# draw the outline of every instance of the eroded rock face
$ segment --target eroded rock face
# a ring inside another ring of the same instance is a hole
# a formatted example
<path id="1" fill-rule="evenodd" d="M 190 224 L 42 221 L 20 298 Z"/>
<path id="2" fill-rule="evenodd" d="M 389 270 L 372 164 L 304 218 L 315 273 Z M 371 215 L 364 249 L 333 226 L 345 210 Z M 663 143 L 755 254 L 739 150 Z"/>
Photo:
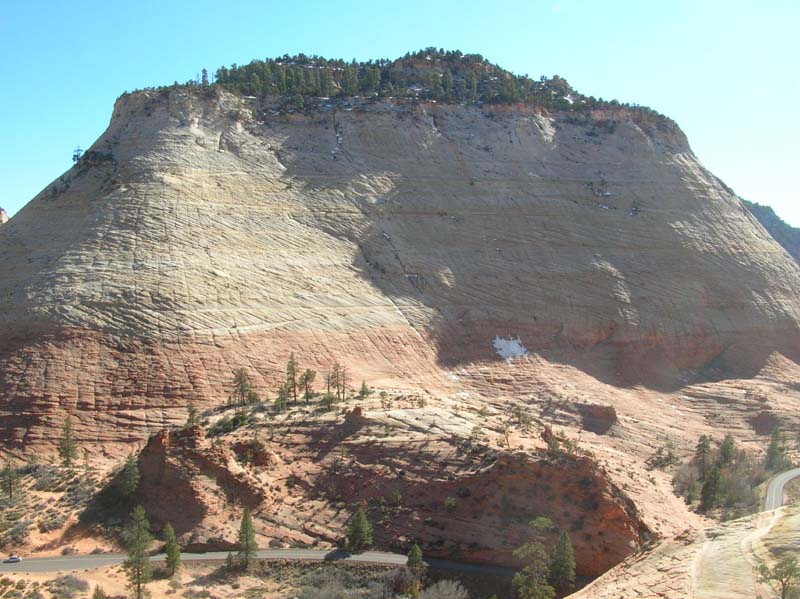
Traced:
<path id="1" fill-rule="evenodd" d="M 246 101 L 223 92 L 180 91 L 126 94 L 116 104 L 110 126 L 82 160 L 22 209 L 0 233 L 0 426 L 5 446 L 53 445 L 65 414 L 76 415 L 76 435 L 109 449 L 143 439 L 155 428 L 184 420 L 187 400 L 203 405 L 225 401 L 233 369 L 246 366 L 260 388 L 273 387 L 291 350 L 307 366 L 326 369 L 335 358 L 350 367 L 353 379 L 415 390 L 423 383 L 435 395 L 458 389 L 442 370 L 500 360 L 494 340 L 512 340 L 517 357 L 535 353 L 577 367 L 606 382 L 675 387 L 711 363 L 724 376 L 754 372 L 772 351 L 798 356 L 799 269 L 725 187 L 698 163 L 681 132 L 667 123 L 622 110 L 581 115 L 542 114 L 528 108 L 376 103 L 303 115 L 261 112 Z"/>
<path id="2" fill-rule="evenodd" d="M 235 546 L 240 509 L 248 507 L 253 511 L 259 543 L 264 547 L 294 542 L 331 544 L 344 537 L 348 511 L 342 516 L 342 506 L 366 505 L 378 547 L 407 551 L 406 545 L 418 541 L 426 556 L 508 566 L 518 564 L 511 553 L 530 539 L 529 521 L 541 515 L 551 518 L 556 529 L 568 531 L 574 547 L 578 573 L 596 576 L 620 562 L 651 539 L 651 532 L 637 514 L 635 506 L 589 457 L 563 456 L 555 459 L 527 453 L 498 453 L 477 446 L 451 461 L 455 470 L 445 475 L 442 459 L 432 459 L 431 445 L 410 447 L 404 452 L 375 446 L 369 432 L 352 428 L 377 426 L 368 417 L 351 415 L 335 430 L 323 427 L 314 430 L 304 451 L 292 452 L 293 441 L 280 434 L 288 442 L 255 441 L 239 434 L 237 442 L 223 436 L 217 444 L 204 438 L 201 428 L 159 433 L 151 438 L 139 458 L 141 481 L 137 494 L 156 528 L 170 521 L 187 546 L 208 549 L 226 549 Z"/>
<path id="3" fill-rule="evenodd" d="M 205 439 L 204 432 L 198 427 L 174 431 L 163 431 L 151 438 L 139 456 L 140 482 L 137 493 L 146 509 L 158 527 L 170 522 L 178 534 L 197 532 L 210 519 L 219 518 L 229 505 L 254 508 L 271 501 L 271 494 L 266 487 L 239 464 L 234 453 Z M 201 545 L 213 544 L 213 540 L 205 539 Z"/>

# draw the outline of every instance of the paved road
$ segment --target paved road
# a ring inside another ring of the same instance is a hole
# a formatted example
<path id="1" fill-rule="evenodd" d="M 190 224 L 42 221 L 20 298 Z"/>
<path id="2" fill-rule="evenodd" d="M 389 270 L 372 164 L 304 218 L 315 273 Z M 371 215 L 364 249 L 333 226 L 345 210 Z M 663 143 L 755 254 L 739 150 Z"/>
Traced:
<path id="1" fill-rule="evenodd" d="M 787 483 L 800 475 L 800 468 L 796 468 L 782 473 L 774 477 L 770 482 L 768 486 L 764 504 L 764 510 L 767 511 L 777 509 L 783 505 L 784 495 L 784 488 Z"/>
<path id="2" fill-rule="evenodd" d="M 96 555 L 67 556 L 46 558 L 28 558 L 17 564 L 0 564 L 0 573 L 8 572 L 29 573 L 71 571 L 97 568 L 121 564 L 126 556 L 122 554 L 100 554 Z M 272 549 L 258 551 L 258 557 L 262 559 L 274 559 L 324 561 L 338 560 L 393 565 L 404 565 L 407 559 L 405 555 L 383 552 L 368 552 L 352 555 L 339 551 L 304 549 Z M 800 475 L 800 468 L 796 468 L 775 476 L 768 485 L 764 507 L 765 511 L 777 509 L 783 505 L 784 488 L 787 483 Z M 431 567 L 440 569 L 505 576 L 513 575 L 514 569 L 432 559 L 425 562 Z M 211 552 L 199 554 L 183 554 L 182 559 L 187 562 L 200 561 L 221 561 L 226 559 L 228 552 Z M 153 561 L 163 561 L 164 555 L 152 556 Z"/>
<path id="3" fill-rule="evenodd" d="M 67 556 L 44 558 L 28 558 L 17 564 L 0 564 L 0 573 L 10 572 L 25 573 L 58 572 L 91 569 L 121 564 L 126 556 L 122 554 L 100 554 L 96 555 Z M 325 561 L 341 560 L 345 561 L 391 565 L 404 565 L 407 559 L 406 555 L 382 552 L 368 552 L 351 555 L 342 551 L 303 549 L 273 549 L 258 551 L 258 557 L 262 559 L 275 559 Z M 513 575 L 513 569 L 431 559 L 425 562 L 432 568 L 493 575 L 508 576 Z M 182 562 L 204 561 L 223 561 L 227 558 L 228 552 L 211 552 L 199 554 L 182 553 Z M 151 556 L 153 561 L 163 561 L 164 555 Z"/>

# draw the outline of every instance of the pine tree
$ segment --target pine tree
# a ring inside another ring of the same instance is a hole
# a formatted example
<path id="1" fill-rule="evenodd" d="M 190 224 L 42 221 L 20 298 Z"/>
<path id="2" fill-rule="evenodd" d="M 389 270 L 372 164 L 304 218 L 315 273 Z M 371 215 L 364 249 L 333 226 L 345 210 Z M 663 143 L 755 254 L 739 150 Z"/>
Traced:
<path id="1" fill-rule="evenodd" d="M 331 96 L 334 90 L 331 74 L 328 69 L 322 69 L 319 74 L 319 78 L 320 96 L 327 97 Z"/>
<path id="2" fill-rule="evenodd" d="M 730 465 L 732 463 L 735 456 L 735 441 L 733 436 L 729 433 L 725 437 L 721 445 L 720 444 L 719 459 L 720 463 L 724 466 Z"/>
<path id="3" fill-rule="evenodd" d="M 333 390 L 335 393 L 337 400 L 342 400 L 343 396 L 344 380 L 346 376 L 344 369 L 337 361 L 333 365 L 329 374 L 326 380 L 329 394 Z"/>
<path id="4" fill-rule="evenodd" d="M 198 424 L 199 420 L 197 411 L 193 403 L 194 402 L 189 401 L 187 405 L 187 421 L 186 425 L 189 427 L 192 427 Z"/>
<path id="5" fill-rule="evenodd" d="M 120 474 L 120 486 L 124 495 L 128 497 L 132 495 L 138 488 L 140 476 L 136 454 L 130 453 L 126 461 Z"/>
<path id="6" fill-rule="evenodd" d="M 346 96 L 354 96 L 358 91 L 358 69 L 354 67 L 349 67 L 345 69 L 344 75 L 344 79 L 342 83 L 342 94 Z"/>
<path id="7" fill-rule="evenodd" d="M 275 84 L 277 88 L 278 93 L 282 94 L 286 93 L 287 89 L 286 73 L 283 66 L 278 66 L 274 73 Z"/>
<path id="8" fill-rule="evenodd" d="M 443 73 L 441 82 L 443 90 L 443 96 L 446 101 L 450 101 L 452 99 L 453 83 L 453 79 L 451 71 L 449 69 L 445 69 Z"/>
<path id="9" fill-rule="evenodd" d="M 284 382 L 284 384 L 280 386 L 277 396 L 274 402 L 275 411 L 279 412 L 283 412 L 285 410 L 289 396 L 287 386 Z"/>
<path id="10" fill-rule="evenodd" d="M 373 541 L 373 531 L 372 526 L 368 520 L 363 507 L 360 506 L 351 519 L 347 529 L 347 549 L 352 552 L 358 552 L 362 551 L 371 545 Z"/>
<path id="11" fill-rule="evenodd" d="M 515 574 L 512 581 L 514 591 L 516 599 L 552 599 L 556 596 L 554 589 L 548 582 L 548 555 L 542 539 L 544 534 L 552 525 L 551 521 L 544 517 L 539 517 L 529 523 L 534 532 L 533 540 L 514 551 L 514 557 L 524 560 L 528 563 L 523 569 Z"/>
<path id="12" fill-rule="evenodd" d="M 242 367 L 234 372 L 233 393 L 232 395 L 235 405 L 240 406 L 244 406 L 247 402 L 252 386 L 249 378 L 246 372 Z"/>
<path id="13" fill-rule="evenodd" d="M 782 440 L 779 428 L 775 427 L 772 432 L 770 444 L 767 451 L 766 460 L 766 468 L 769 470 L 780 470 L 785 464 L 785 460 L 784 449 L 782 445 Z"/>
<path id="14" fill-rule="evenodd" d="M 173 527 L 168 522 L 164 527 L 163 531 L 165 543 L 165 551 L 166 557 L 165 562 L 167 574 L 171 578 L 177 573 L 180 568 L 181 562 L 181 554 L 180 550 Z"/>
<path id="15" fill-rule="evenodd" d="M 62 436 L 59 442 L 58 449 L 58 453 L 64 467 L 71 468 L 74 460 L 77 458 L 77 445 L 72 432 L 72 420 L 70 416 L 65 419 L 62 431 Z"/>
<path id="16" fill-rule="evenodd" d="M 339 386 L 340 400 L 347 400 L 347 383 L 348 375 L 346 367 L 342 366 L 339 372 Z"/>
<path id="17" fill-rule="evenodd" d="M 136 506 L 131 514 L 130 519 L 123 532 L 123 538 L 128 556 L 122 567 L 126 572 L 130 589 L 135 599 L 144 599 L 150 595 L 144 586 L 152 580 L 152 568 L 149 560 L 148 549 L 152 539 L 150 532 L 149 523 L 146 518 L 145 509 L 141 506 Z"/>
<path id="18" fill-rule="evenodd" d="M 370 395 L 370 390 L 365 381 L 362 381 L 362 384 L 358 395 L 360 399 L 364 399 Z"/>
<path id="19" fill-rule="evenodd" d="M 208 72 L 207 69 L 203 68 L 201 72 L 201 85 L 206 88 L 209 84 Z"/>
<path id="20" fill-rule="evenodd" d="M 706 435 L 702 435 L 698 441 L 695 452 L 695 459 L 697 463 L 701 481 L 705 480 L 711 452 L 711 441 L 710 437 Z"/>
<path id="21" fill-rule="evenodd" d="M 257 550 L 252 519 L 250 509 L 246 507 L 243 514 L 238 539 L 239 550 L 238 555 L 239 562 L 244 569 L 249 570 L 252 566 L 257 557 Z"/>
<path id="22" fill-rule="evenodd" d="M 311 387 L 316 377 L 317 372 L 310 369 L 306 369 L 302 374 L 300 378 L 300 383 L 304 390 L 304 398 L 307 402 L 311 399 L 312 395 Z"/>
<path id="23" fill-rule="evenodd" d="M 575 570 L 576 566 L 574 556 L 573 548 L 569 537 L 567 533 L 562 531 L 557 543 L 552 552 L 550 561 L 549 570 L 548 581 L 559 593 L 564 594 L 571 590 L 574 585 L 575 579 Z"/>
<path id="24" fill-rule="evenodd" d="M 264 63 L 262 70 L 262 79 L 264 83 L 264 92 L 268 95 L 272 90 L 274 85 L 273 82 L 273 76 L 272 71 L 268 63 Z"/>
<path id="25" fill-rule="evenodd" d="M 465 79 L 461 77 L 456 84 L 456 88 L 455 97 L 457 101 L 463 102 L 467 100 L 467 84 Z"/>
<path id="26" fill-rule="evenodd" d="M 419 574 L 424 567 L 423 555 L 421 549 L 417 543 L 414 543 L 408 555 L 406 566 L 413 572 Z"/>
<path id="27" fill-rule="evenodd" d="M 286 368 L 286 380 L 287 390 L 296 404 L 297 400 L 297 389 L 298 385 L 297 380 L 297 374 L 298 366 L 293 353 L 291 353 Z"/>
<path id="28" fill-rule="evenodd" d="M 19 483 L 19 475 L 15 466 L 10 458 L 7 458 L 4 462 L 3 468 L 0 472 L 0 483 L 2 486 L 2 490 L 7 496 L 9 500 L 13 500 L 14 496 L 18 489 Z"/>
<path id="29" fill-rule="evenodd" d="M 468 93 L 469 95 L 467 99 L 472 102 L 478 101 L 478 82 L 476 74 L 474 72 L 470 72 L 467 77 L 467 81 Z"/>
<path id="30" fill-rule="evenodd" d="M 707 511 L 717 506 L 718 501 L 721 476 L 720 470 L 717 466 L 713 466 L 709 471 L 701 491 L 701 508 L 703 511 Z"/>
<path id="31" fill-rule="evenodd" d="M 251 388 L 248 392 L 247 401 L 248 404 L 255 404 L 261 402 L 260 397 L 257 391 L 256 390 Z"/>

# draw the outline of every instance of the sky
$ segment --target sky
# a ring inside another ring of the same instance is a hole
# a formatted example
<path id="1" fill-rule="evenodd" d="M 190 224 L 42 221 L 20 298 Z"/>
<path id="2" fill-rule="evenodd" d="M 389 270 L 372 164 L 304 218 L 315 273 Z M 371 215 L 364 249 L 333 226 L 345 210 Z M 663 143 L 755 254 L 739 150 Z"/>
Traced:
<path id="1" fill-rule="evenodd" d="M 115 99 L 125 91 L 194 78 L 204 66 L 211 72 L 223 65 L 300 52 L 347 59 L 392 58 L 429 46 L 479 53 L 505 69 L 535 77 L 558 74 L 586 94 L 649 106 L 678 121 L 700 161 L 744 198 L 772 206 L 782 218 L 800 227 L 800 199 L 794 178 L 800 164 L 797 151 L 800 132 L 798 65 L 800 54 L 800 0 L 603 0 L 386 1 L 314 0 L 303 1 L 111 0 L 2 0 L 0 9 L 0 205 L 12 215 L 70 166 L 74 148 L 90 146 L 107 126 Z"/>

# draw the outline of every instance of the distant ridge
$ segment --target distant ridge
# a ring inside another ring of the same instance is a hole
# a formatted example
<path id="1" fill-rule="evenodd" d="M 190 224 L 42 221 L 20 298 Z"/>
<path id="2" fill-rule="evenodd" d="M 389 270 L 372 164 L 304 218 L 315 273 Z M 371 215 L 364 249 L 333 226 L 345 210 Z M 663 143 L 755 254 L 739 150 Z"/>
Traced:
<path id="1" fill-rule="evenodd" d="M 746 207 L 764 227 L 770 234 L 793 258 L 796 262 L 800 263 L 800 228 L 793 227 L 780 218 L 771 207 L 752 202 L 746 200 L 742 200 Z"/>

